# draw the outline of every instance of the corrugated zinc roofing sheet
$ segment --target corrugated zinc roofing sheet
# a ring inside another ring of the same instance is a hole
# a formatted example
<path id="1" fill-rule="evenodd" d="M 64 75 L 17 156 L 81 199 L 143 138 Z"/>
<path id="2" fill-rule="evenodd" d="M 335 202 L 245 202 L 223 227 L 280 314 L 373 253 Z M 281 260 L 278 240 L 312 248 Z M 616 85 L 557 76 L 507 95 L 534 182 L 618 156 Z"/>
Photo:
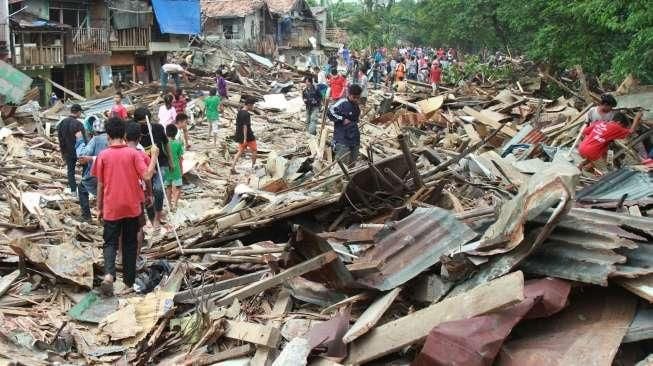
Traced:
<path id="1" fill-rule="evenodd" d="M 356 262 L 375 262 L 380 261 L 378 271 L 365 275 L 357 280 L 363 284 L 384 291 L 392 289 L 408 281 L 435 264 L 439 262 L 441 256 L 446 253 L 465 244 L 477 236 L 468 226 L 459 221 L 447 210 L 436 208 L 418 208 L 410 215 L 392 225 L 392 232 L 379 240 L 373 248 Z"/>
<path id="2" fill-rule="evenodd" d="M 577 201 L 581 202 L 585 202 L 615 200 L 620 200 L 625 194 L 628 200 L 636 200 L 649 197 L 653 197 L 653 172 L 644 172 L 628 168 L 623 168 L 606 175 L 596 183 L 577 192 Z"/>

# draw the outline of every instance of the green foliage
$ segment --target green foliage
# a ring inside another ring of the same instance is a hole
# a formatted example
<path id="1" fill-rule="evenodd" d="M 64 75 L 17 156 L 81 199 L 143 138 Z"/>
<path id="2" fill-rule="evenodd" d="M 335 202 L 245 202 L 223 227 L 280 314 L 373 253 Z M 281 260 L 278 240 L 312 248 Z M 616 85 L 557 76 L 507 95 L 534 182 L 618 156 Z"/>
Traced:
<path id="1" fill-rule="evenodd" d="M 435 46 L 454 46 L 469 52 L 477 52 L 484 48 L 525 54 L 535 61 L 559 70 L 581 65 L 586 73 L 598 75 L 615 83 L 620 81 L 631 72 L 645 83 L 653 83 L 653 11 L 648 0 L 428 0 L 421 1 L 411 0 L 390 1 L 365 0 L 361 3 L 335 3 L 330 8 L 334 25 L 346 28 L 349 32 L 353 47 L 360 48 L 384 46 L 393 47 L 403 43 L 410 43 Z"/>

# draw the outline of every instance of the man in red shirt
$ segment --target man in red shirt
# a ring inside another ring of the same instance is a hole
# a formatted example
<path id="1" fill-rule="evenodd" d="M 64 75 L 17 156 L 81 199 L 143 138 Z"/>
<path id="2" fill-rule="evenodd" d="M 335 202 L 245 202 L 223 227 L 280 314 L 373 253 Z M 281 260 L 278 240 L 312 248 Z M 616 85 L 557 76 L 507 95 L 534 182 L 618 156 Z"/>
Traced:
<path id="1" fill-rule="evenodd" d="M 114 96 L 114 103 L 115 103 L 111 110 L 110 117 L 116 117 L 125 120 L 128 118 L 128 113 L 126 108 L 122 103 L 123 95 L 119 92 L 117 92 Z"/>
<path id="2" fill-rule="evenodd" d="M 339 74 L 336 69 L 331 69 L 331 75 L 328 80 L 328 84 L 330 88 L 330 101 L 334 102 L 344 97 L 347 82 L 344 76 Z"/>
<path id="3" fill-rule="evenodd" d="M 433 94 L 435 95 L 438 86 L 441 82 L 441 79 L 442 71 L 438 62 L 434 61 L 431 68 L 430 73 L 430 81 L 432 86 Z"/>
<path id="4" fill-rule="evenodd" d="M 151 149 L 152 158 L 148 166 L 139 151 L 128 147 L 124 142 L 125 132 L 125 124 L 121 119 L 112 118 L 107 121 L 106 129 L 109 139 L 109 146 L 99 154 L 92 168 L 92 175 L 98 179 L 97 194 L 97 203 L 100 219 L 104 219 L 104 242 L 103 251 L 105 274 L 101 287 L 102 294 L 110 296 L 113 292 L 113 283 L 116 277 L 115 261 L 120 236 L 122 239 L 123 283 L 130 288 L 135 282 L 138 221 L 142 212 L 143 192 L 140 180 L 146 180 L 151 178 L 154 172 L 159 151 L 154 145 Z"/>
<path id="5" fill-rule="evenodd" d="M 581 168 L 593 161 L 599 160 L 605 156 L 609 147 L 610 142 L 627 137 L 637 129 L 641 119 L 641 113 L 638 113 L 631 128 L 628 128 L 629 122 L 626 116 L 621 113 L 616 113 L 612 121 L 597 121 L 587 126 L 582 132 L 585 137 L 579 146 L 579 154 L 586 160 L 582 163 Z"/>

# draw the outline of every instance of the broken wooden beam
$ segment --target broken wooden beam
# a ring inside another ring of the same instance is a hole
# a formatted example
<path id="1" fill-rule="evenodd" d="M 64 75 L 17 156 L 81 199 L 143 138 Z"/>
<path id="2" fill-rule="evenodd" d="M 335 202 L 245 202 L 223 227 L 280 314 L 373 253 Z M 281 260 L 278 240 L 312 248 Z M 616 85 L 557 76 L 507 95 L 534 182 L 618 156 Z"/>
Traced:
<path id="1" fill-rule="evenodd" d="M 349 356 L 346 360 L 346 364 L 359 365 L 397 351 L 422 340 L 426 337 L 432 328 L 446 321 L 466 319 L 492 311 L 524 300 L 524 281 L 523 274 L 519 271 L 484 284 L 458 296 L 450 298 L 375 328 L 366 335 L 353 342 Z"/>
<path id="2" fill-rule="evenodd" d="M 401 288 L 396 288 L 394 289 L 378 299 L 367 308 L 358 319 L 351 328 L 347 331 L 343 337 L 343 342 L 348 344 L 366 333 L 375 326 L 382 316 L 392 304 L 401 290 Z"/>
<path id="3" fill-rule="evenodd" d="M 328 252 L 287 269 L 278 274 L 251 284 L 224 297 L 216 301 L 216 306 L 223 306 L 231 304 L 235 298 L 240 300 L 263 292 L 268 289 L 281 284 L 290 279 L 318 269 L 338 258 L 336 252 Z"/>
<path id="4" fill-rule="evenodd" d="M 254 323 L 228 320 L 228 328 L 225 334 L 225 337 L 264 346 L 273 348 L 277 347 L 281 337 L 281 331 L 277 328 Z"/>

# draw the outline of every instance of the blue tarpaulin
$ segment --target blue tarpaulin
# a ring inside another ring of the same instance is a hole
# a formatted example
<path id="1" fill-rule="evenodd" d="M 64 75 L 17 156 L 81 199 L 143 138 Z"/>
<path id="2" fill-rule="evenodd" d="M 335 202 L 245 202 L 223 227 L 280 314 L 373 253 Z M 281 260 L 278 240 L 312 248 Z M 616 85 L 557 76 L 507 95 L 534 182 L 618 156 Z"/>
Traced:
<path id="1" fill-rule="evenodd" d="M 162 33 L 177 34 L 190 34 L 192 35 L 200 33 L 200 0 L 153 0 L 152 2 L 157 20 Z"/>

